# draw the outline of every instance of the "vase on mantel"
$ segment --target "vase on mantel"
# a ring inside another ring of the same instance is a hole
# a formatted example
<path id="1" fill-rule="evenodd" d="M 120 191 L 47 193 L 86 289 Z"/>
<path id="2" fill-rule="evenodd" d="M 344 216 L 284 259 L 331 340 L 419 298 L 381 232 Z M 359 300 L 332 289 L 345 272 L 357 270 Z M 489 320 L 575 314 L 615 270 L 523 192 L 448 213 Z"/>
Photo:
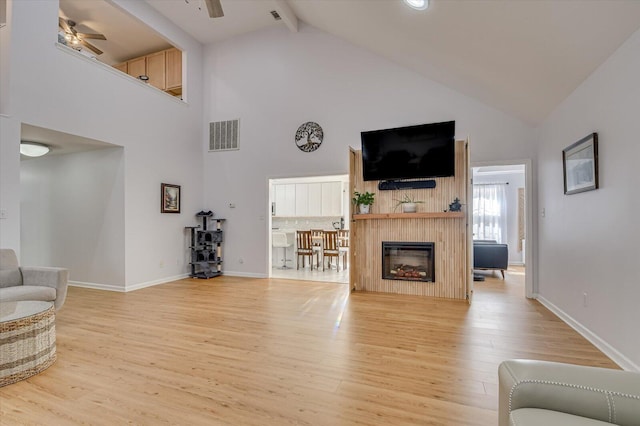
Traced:
<path id="1" fill-rule="evenodd" d="M 368 214 L 370 211 L 370 205 L 368 204 L 360 204 L 359 206 L 359 210 L 360 214 Z"/>

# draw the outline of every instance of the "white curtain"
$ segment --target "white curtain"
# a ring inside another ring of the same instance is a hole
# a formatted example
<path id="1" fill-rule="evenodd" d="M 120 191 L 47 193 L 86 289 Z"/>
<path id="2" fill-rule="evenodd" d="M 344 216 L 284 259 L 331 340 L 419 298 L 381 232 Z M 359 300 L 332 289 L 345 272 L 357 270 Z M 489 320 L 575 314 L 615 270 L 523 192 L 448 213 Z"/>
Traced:
<path id="1" fill-rule="evenodd" d="M 499 243 L 507 243 L 507 218 L 506 193 L 504 184 L 486 185 L 473 185 L 473 238 L 477 240 L 495 240 Z"/>

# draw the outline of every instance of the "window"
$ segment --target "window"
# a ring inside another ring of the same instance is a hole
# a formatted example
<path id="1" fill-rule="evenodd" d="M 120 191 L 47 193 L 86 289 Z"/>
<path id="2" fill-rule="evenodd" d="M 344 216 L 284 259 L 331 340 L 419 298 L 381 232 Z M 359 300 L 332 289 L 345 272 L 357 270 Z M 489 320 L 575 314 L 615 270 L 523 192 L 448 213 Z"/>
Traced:
<path id="1" fill-rule="evenodd" d="M 476 240 L 495 240 L 499 243 L 507 243 L 507 216 L 506 193 L 504 184 L 481 184 L 479 185 L 473 185 L 473 238 Z"/>

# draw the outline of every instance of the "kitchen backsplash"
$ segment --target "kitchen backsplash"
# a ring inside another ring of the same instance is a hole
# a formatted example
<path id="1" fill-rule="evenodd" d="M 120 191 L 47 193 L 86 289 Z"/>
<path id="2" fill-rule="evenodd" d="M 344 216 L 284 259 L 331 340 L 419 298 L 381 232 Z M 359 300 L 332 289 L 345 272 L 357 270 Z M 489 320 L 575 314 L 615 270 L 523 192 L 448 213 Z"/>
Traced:
<path id="1" fill-rule="evenodd" d="M 323 217 L 272 217 L 272 229 L 287 230 L 305 230 L 316 229 L 331 230 L 336 229 L 332 223 L 337 222 L 338 228 L 340 222 L 341 216 L 325 216 Z M 344 224 L 344 229 L 348 229 L 348 223 L 346 220 Z"/>

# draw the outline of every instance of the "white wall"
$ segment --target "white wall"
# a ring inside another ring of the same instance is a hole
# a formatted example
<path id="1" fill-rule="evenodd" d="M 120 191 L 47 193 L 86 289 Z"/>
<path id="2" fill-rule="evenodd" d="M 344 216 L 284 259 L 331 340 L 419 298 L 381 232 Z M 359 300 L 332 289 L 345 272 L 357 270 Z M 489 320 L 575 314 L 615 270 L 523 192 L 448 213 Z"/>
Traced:
<path id="1" fill-rule="evenodd" d="M 518 188 L 525 188 L 525 177 L 524 172 L 514 172 L 512 173 L 486 174 L 474 175 L 474 184 L 491 183 L 503 183 L 508 182 L 509 184 L 505 186 L 505 191 L 507 206 L 507 240 L 510 264 L 522 264 L 524 260 L 522 257 L 522 251 L 518 249 Z"/>
<path id="2" fill-rule="evenodd" d="M 637 116 L 640 109 L 640 31 L 635 34 L 555 110 L 540 129 L 539 172 L 539 209 L 545 209 L 546 217 L 539 217 L 539 293 L 542 300 L 555 306 L 566 318 L 593 338 L 616 355 L 616 361 L 624 367 L 640 369 L 640 340 L 638 336 L 640 288 L 640 243 L 640 228 L 638 224 L 640 175 L 637 171 L 637 162 L 640 157 L 640 121 Z M 600 189 L 573 195 L 563 195 L 562 149 L 593 132 L 598 132 L 599 142 Z M 587 305 L 583 304 L 583 293 L 587 293 Z"/>
<path id="3" fill-rule="evenodd" d="M 124 147 L 124 194 L 125 240 L 121 250 L 125 256 L 125 282 L 119 283 L 121 289 L 130 289 L 181 276 L 187 273 L 184 226 L 194 223 L 194 214 L 202 208 L 202 189 L 203 185 L 201 152 L 202 130 L 202 46 L 143 1 L 113 0 L 114 4 L 135 14 L 137 18 L 151 26 L 187 53 L 187 62 L 184 68 L 188 82 L 185 95 L 189 102 L 184 103 L 113 70 L 104 65 L 57 47 L 58 2 L 44 0 L 12 1 L 10 76 L 11 118 L 16 121 L 110 143 Z M 182 215 L 160 215 L 160 186 L 162 182 L 182 185 Z M 18 157 L 3 156 L 0 165 L 11 170 L 11 178 L 17 181 Z M 7 139 L 3 130 L 2 146 L 12 152 L 18 149 L 19 135 L 14 132 Z M 18 208 L 19 198 L 7 192 L 12 199 L 9 206 L 11 210 Z"/>
<path id="4" fill-rule="evenodd" d="M 124 236 L 124 153 L 122 148 L 110 148 L 73 154 L 48 156 L 21 162 L 21 262 L 25 265 L 51 266 L 62 265 L 70 269 L 70 280 L 103 288 L 117 288 L 125 281 Z"/>
<path id="5" fill-rule="evenodd" d="M 10 45 L 11 21 L 8 20 L 7 24 L 0 27 L 0 114 L 8 114 L 9 108 L 9 95 L 8 97 L 9 89 L 9 69 Z M 11 16 L 11 0 L 9 0 L 6 11 L 9 13 L 5 16 Z"/>
<path id="6" fill-rule="evenodd" d="M 6 216 L 5 218 L 0 218 L 0 248 L 13 248 L 19 256 L 20 252 L 20 195 L 19 162 L 20 155 L 19 150 L 19 144 L 9 143 L 5 143 L 5 141 L 14 141 L 20 137 L 20 123 L 15 120 L 5 116 L 0 115 L 0 208 Z"/>
<path id="7" fill-rule="evenodd" d="M 456 133 L 459 138 L 471 137 L 471 153 L 474 161 L 533 157 L 533 130 L 519 121 L 370 53 L 302 23 L 299 33 L 292 33 L 283 27 L 257 32 L 205 47 L 205 122 L 241 118 L 240 151 L 209 153 L 205 154 L 206 205 L 221 217 L 226 217 L 225 270 L 230 273 L 263 275 L 267 272 L 268 234 L 268 178 L 348 174 L 348 146 L 360 148 L 360 131 L 456 119 Z M 294 137 L 297 127 L 307 121 L 315 121 L 323 127 L 325 137 L 322 146 L 314 153 L 304 153 L 295 146 Z M 231 201 L 238 206 L 231 211 L 227 206 Z M 252 261 L 239 263 L 241 257 Z"/>

